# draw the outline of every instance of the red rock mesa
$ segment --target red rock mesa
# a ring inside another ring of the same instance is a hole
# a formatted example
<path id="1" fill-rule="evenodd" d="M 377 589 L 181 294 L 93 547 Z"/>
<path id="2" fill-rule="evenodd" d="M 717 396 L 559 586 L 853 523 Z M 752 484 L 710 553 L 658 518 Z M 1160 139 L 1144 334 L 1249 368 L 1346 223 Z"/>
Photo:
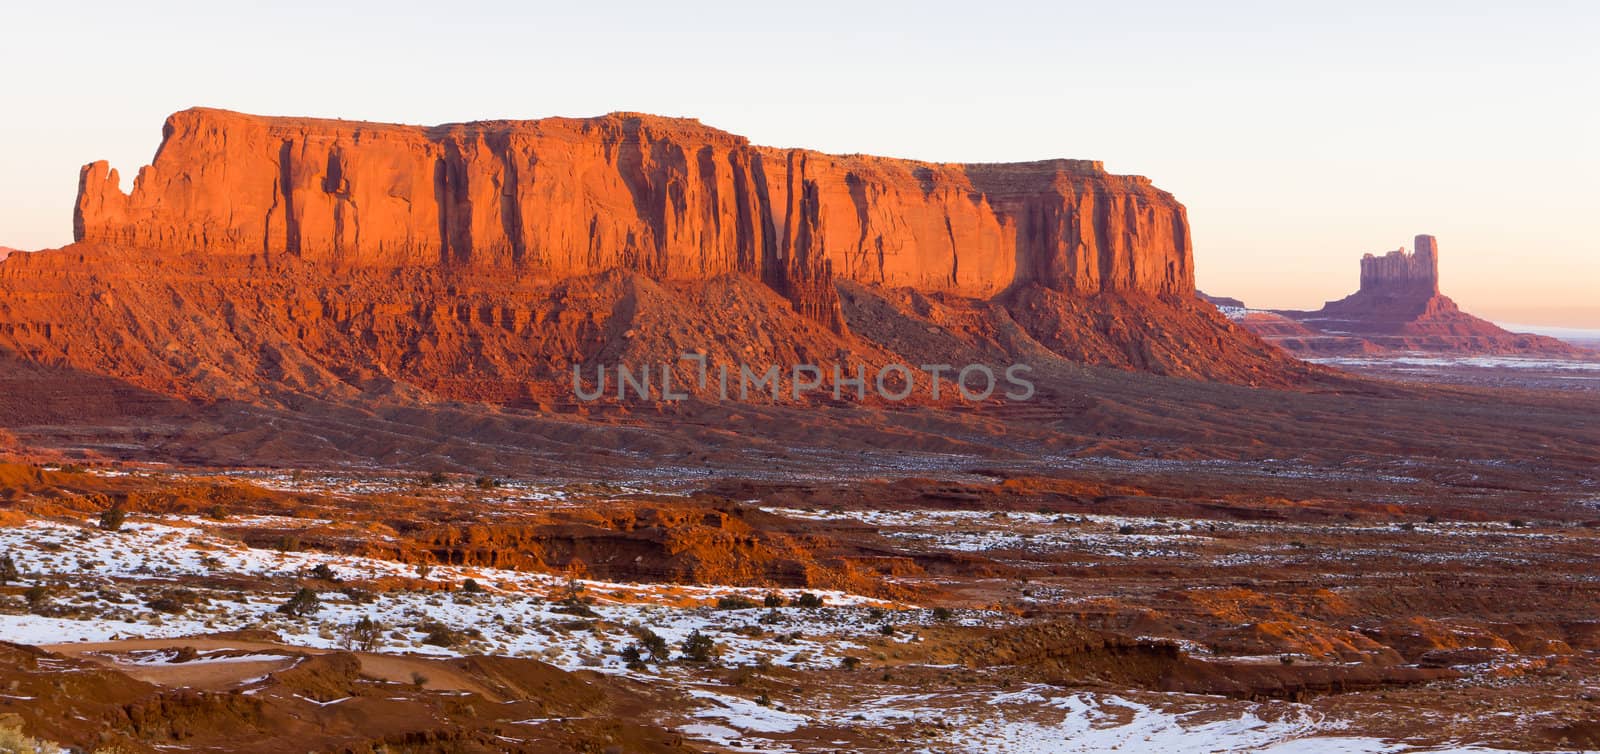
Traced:
<path id="1" fill-rule="evenodd" d="M 157 155 L 124 195 L 116 171 L 102 161 L 83 168 L 74 217 L 75 244 L 0 266 L 0 348 L 29 359 L 117 377 L 159 393 L 208 398 L 302 391 L 339 396 L 420 388 L 439 396 L 510 401 L 551 396 L 572 366 L 704 352 L 714 361 L 939 363 L 950 359 L 1043 357 L 1184 376 L 1250 382 L 1294 382 L 1305 370 L 1195 300 L 1190 238 L 1183 205 L 1142 177 L 1112 175 L 1094 161 L 1056 160 L 1010 164 L 949 164 L 763 147 L 691 120 L 633 114 L 420 126 L 258 116 L 196 108 L 169 117 Z"/>
<path id="2" fill-rule="evenodd" d="M 833 275 L 862 282 L 988 296 L 1027 280 L 1062 291 L 1184 293 L 1193 288 L 1192 258 L 1183 207 L 1142 177 L 1108 175 L 1097 161 L 1063 160 L 1001 165 L 957 165 L 752 147 L 748 140 L 686 120 L 631 114 L 422 127 L 254 116 L 198 108 L 171 116 L 154 163 L 140 172 L 131 195 L 120 193 L 116 172 L 102 161 L 85 167 L 75 217 L 76 240 L 209 254 L 292 255 L 332 267 L 448 266 L 559 278 L 621 268 L 671 280 L 740 272 L 792 284 Z"/>

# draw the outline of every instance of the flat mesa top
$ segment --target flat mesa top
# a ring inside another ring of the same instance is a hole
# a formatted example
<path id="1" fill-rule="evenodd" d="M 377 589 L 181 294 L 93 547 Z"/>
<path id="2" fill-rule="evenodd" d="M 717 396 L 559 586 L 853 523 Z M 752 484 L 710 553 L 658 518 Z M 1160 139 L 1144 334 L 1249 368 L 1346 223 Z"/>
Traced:
<path id="1" fill-rule="evenodd" d="M 626 135 L 636 133 L 641 129 L 690 135 L 703 139 L 751 146 L 750 139 L 705 124 L 694 118 L 663 116 L 633 111 L 618 111 L 591 117 L 550 116 L 536 119 L 496 119 L 445 123 L 436 125 L 410 124 L 314 117 L 257 115 L 216 108 L 194 107 L 175 113 L 168 118 L 166 132 L 227 125 L 231 122 L 261 126 L 274 131 L 318 131 L 334 135 L 357 136 L 390 133 L 432 137 L 458 133 L 499 133 L 521 131 L 536 133 L 554 133 L 616 128 Z M 888 160 L 932 167 L 958 167 L 994 173 L 1047 171 L 1080 174 L 1107 175 L 1103 162 L 1098 160 L 1058 158 L 1016 162 L 940 162 L 862 154 L 832 154 L 839 158 Z M 811 150 L 755 146 L 776 151 L 803 151 L 820 154 Z M 1140 180 L 1143 176 L 1124 176 Z"/>

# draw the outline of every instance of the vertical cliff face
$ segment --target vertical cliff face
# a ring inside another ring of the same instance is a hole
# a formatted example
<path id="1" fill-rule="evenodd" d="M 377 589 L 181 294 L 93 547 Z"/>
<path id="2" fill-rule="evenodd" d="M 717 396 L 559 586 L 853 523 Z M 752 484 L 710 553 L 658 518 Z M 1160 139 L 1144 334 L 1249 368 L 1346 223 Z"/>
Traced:
<path id="1" fill-rule="evenodd" d="M 1018 248 L 1019 278 L 1036 281 L 1048 288 L 1065 291 L 1135 291 L 1192 294 L 1194 289 L 1193 261 L 1185 208 L 1141 176 L 1109 176 L 1096 161 L 1055 160 L 1035 163 L 976 165 L 966 167 L 976 189 L 1014 226 Z"/>
<path id="2" fill-rule="evenodd" d="M 1019 164 L 959 165 L 765 148 L 690 120 L 619 113 L 598 118 L 484 122 L 427 127 L 253 116 L 198 108 L 171 116 L 153 164 L 141 170 L 130 195 L 120 192 L 117 172 L 101 161 L 83 168 L 75 215 L 77 240 L 180 254 L 290 256 L 335 268 L 439 267 L 503 272 L 537 280 L 623 268 L 661 279 L 693 279 L 733 272 L 753 274 L 802 299 L 834 277 L 988 297 L 1022 281 L 1071 292 L 1130 292 L 1189 295 L 1193 288 L 1192 256 L 1183 206 L 1141 177 L 1111 176 L 1096 162 L 1059 160 Z M 829 317 L 822 301 L 803 304 Z"/>
<path id="3" fill-rule="evenodd" d="M 840 303 L 834 289 L 832 263 L 826 253 L 826 229 L 821 211 L 818 184 L 804 177 L 803 172 L 790 169 L 788 175 L 790 181 L 801 181 L 797 191 L 792 185 L 785 188 L 785 194 L 792 199 L 786 210 L 784 226 L 786 230 L 776 261 L 762 266 L 767 284 L 794 304 L 803 315 L 826 325 L 835 332 L 842 332 L 844 319 Z M 805 155 L 789 154 L 790 163 L 805 160 Z"/>
<path id="4" fill-rule="evenodd" d="M 309 395 L 331 398 L 432 396 L 523 405 L 570 406 L 572 368 L 673 363 L 690 351 L 718 364 L 1075 363 L 1256 384 L 1289 384 L 1307 376 L 1305 368 L 1194 301 L 1192 256 L 1184 208 L 1142 177 L 1108 175 L 1099 162 L 1062 160 L 1007 164 L 950 164 L 762 147 L 694 121 L 634 114 L 417 126 L 254 116 L 202 109 L 171 115 L 158 153 L 124 194 L 116 171 L 102 161 L 84 167 L 75 212 L 75 246 L 42 254 L 13 255 L 0 269 L 0 352 L 128 382 L 159 395 L 250 400 Z"/>
<path id="5" fill-rule="evenodd" d="M 1375 294 L 1432 296 L 1439 293 L 1438 278 L 1438 252 L 1436 239 L 1430 235 L 1416 235 L 1414 241 L 1414 251 L 1408 254 L 1403 248 L 1380 256 L 1365 254 L 1361 261 L 1360 291 Z"/>

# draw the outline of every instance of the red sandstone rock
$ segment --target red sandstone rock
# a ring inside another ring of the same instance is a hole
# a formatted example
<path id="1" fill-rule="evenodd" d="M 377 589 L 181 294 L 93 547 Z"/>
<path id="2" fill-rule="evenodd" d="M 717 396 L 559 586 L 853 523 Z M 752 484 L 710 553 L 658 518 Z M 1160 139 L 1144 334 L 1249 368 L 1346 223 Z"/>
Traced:
<path id="1" fill-rule="evenodd" d="M 1513 333 L 1462 311 L 1452 299 L 1440 293 L 1438 278 L 1439 254 L 1437 240 L 1428 234 L 1415 236 L 1415 251 L 1395 250 L 1380 256 L 1366 254 L 1361 260 L 1360 290 L 1342 299 L 1328 302 L 1318 311 L 1285 311 L 1245 316 L 1238 320 L 1244 327 L 1292 352 L 1305 355 L 1322 355 L 1395 351 L 1430 351 L 1459 353 L 1532 354 L 1588 358 L 1591 353 L 1550 337 Z"/>
<path id="2" fill-rule="evenodd" d="M 1087 363 L 1180 376 L 1261 384 L 1292 384 L 1314 373 L 1195 301 L 1184 207 L 1142 178 L 1107 175 L 1098 163 L 1062 160 L 1004 165 L 953 165 L 764 148 L 692 121 L 633 115 L 420 127 L 252 116 L 193 109 L 170 117 L 163 146 L 126 196 L 105 162 L 83 168 L 71 247 L 9 260 L 0 270 L 0 353 L 130 383 L 154 396 L 253 401 L 295 395 L 340 400 L 373 393 L 410 401 L 438 398 L 572 408 L 572 368 L 676 363 L 682 353 L 702 353 L 712 366 L 909 363 Z"/>
<path id="3" fill-rule="evenodd" d="M 1236 298 L 1223 296 L 1215 296 L 1207 294 L 1203 291 L 1197 289 L 1196 292 L 1197 297 L 1223 311 L 1232 310 L 1241 310 L 1246 308 L 1245 303 L 1241 300 Z"/>
<path id="4" fill-rule="evenodd" d="M 1418 235 L 1414 238 L 1415 252 L 1407 253 L 1404 248 L 1389 252 L 1380 257 L 1369 253 L 1362 258 L 1360 291 L 1372 295 L 1386 293 L 1394 295 L 1434 295 L 1439 293 L 1437 240 L 1431 235 Z"/>
<path id="5" fill-rule="evenodd" d="M 765 148 L 693 121 L 620 113 L 595 118 L 481 122 L 430 127 L 255 116 L 198 108 L 170 116 L 154 163 L 140 171 L 131 196 L 120 193 L 116 171 L 101 161 L 84 167 L 75 215 L 76 240 L 214 255 L 293 256 L 335 267 L 451 266 L 557 279 L 622 267 L 663 279 L 701 278 L 734 271 L 770 279 L 837 276 L 858 281 L 988 296 L 1026 280 L 1060 290 L 1189 293 L 1193 287 L 1192 257 L 1183 206 L 1142 177 L 1108 175 L 1099 162 L 1063 160 L 1011 164 L 961 165 Z"/>

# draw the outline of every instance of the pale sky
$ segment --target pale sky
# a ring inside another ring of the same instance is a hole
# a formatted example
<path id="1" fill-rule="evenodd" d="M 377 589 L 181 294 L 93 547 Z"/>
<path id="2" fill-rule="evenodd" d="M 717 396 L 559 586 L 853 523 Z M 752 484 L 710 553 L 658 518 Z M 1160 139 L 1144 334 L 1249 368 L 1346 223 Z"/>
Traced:
<path id="1" fill-rule="evenodd" d="M 420 123 L 633 111 L 693 117 L 764 144 L 950 161 L 1006 161 L 1063 157 L 1101 159 L 1112 172 L 1146 174 L 1189 206 L 1201 288 L 1261 307 L 1313 308 L 1356 289 L 1360 254 L 1408 246 L 1418 232 L 1440 237 L 1443 289 L 1474 314 L 1529 324 L 1600 326 L 1600 2 L 1350 2 L 1309 4 L 1266 2 L 814 2 L 810 3 L 568 2 L 358 3 L 7 3 L 0 7 L 0 103 L 0 245 L 31 249 L 68 243 L 78 168 L 104 158 L 129 177 L 153 155 L 166 114 L 198 104 L 257 113 Z"/>

